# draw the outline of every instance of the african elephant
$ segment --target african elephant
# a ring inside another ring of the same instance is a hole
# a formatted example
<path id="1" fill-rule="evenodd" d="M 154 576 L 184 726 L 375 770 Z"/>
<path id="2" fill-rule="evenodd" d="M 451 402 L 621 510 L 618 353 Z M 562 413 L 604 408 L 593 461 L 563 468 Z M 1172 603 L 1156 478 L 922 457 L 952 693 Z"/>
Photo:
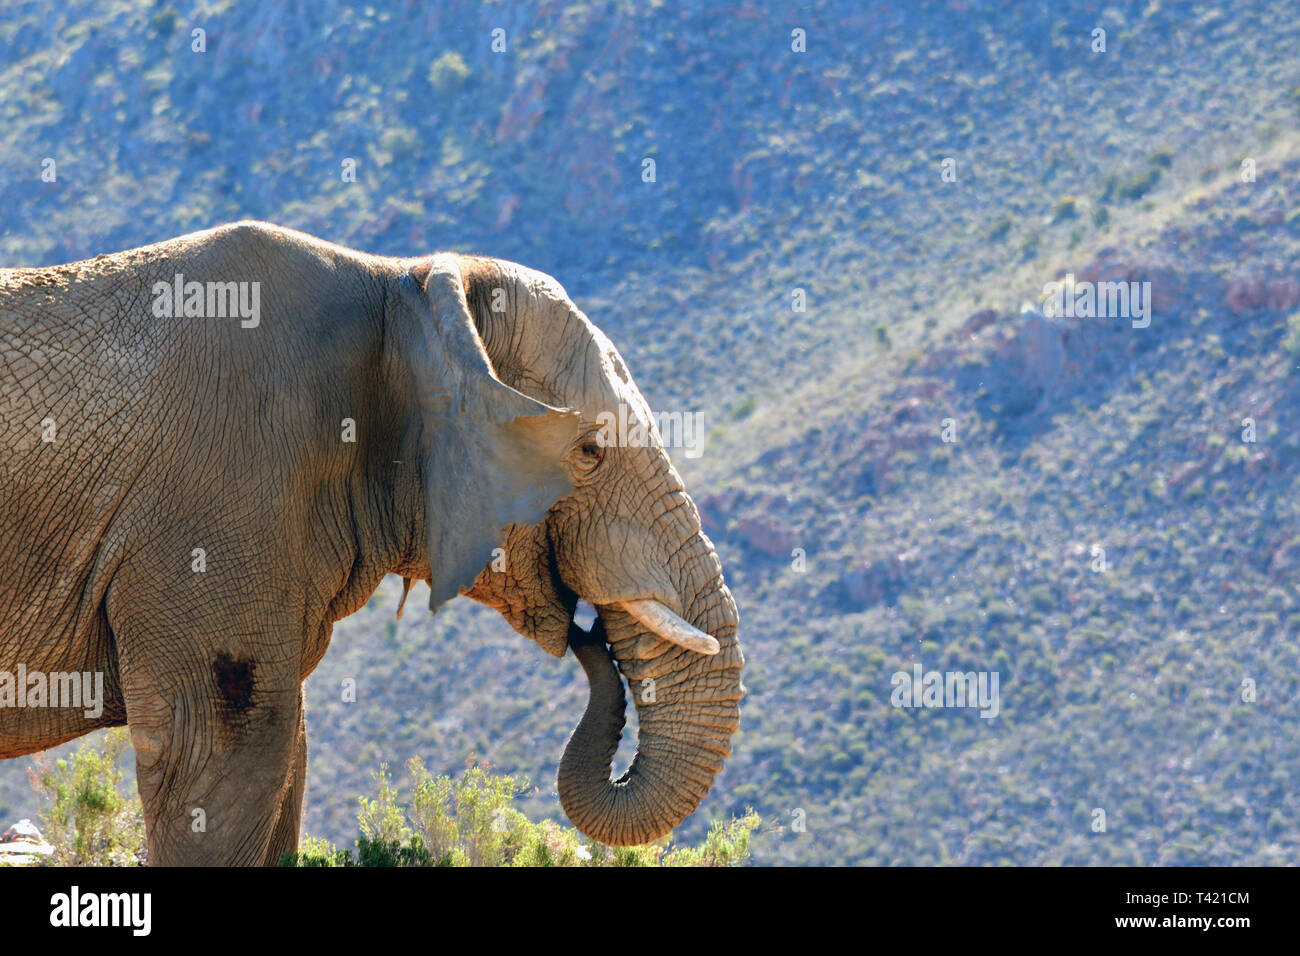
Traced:
<path id="1" fill-rule="evenodd" d="M 302 684 L 326 652 L 334 622 L 364 606 L 386 573 L 429 582 L 431 610 L 460 593 L 497 609 L 516 630 L 559 658 L 573 640 L 591 684 L 590 705 L 566 747 L 557 784 L 563 807 L 579 830 L 606 844 L 638 844 L 667 833 L 699 805 L 729 752 L 743 694 L 736 608 L 695 507 L 666 455 L 649 409 L 616 349 L 549 276 L 506 261 L 449 254 L 397 259 L 364 254 L 269 224 L 242 222 L 75 264 L 0 272 L 0 674 L 102 673 L 101 713 L 20 697 L 0 708 L 0 758 L 29 754 L 109 725 L 128 724 L 145 813 L 150 862 L 165 864 L 273 864 L 296 847 L 307 762 Z M 624 717 L 621 671 L 639 711 L 639 752 L 626 775 L 611 782 L 610 765 Z M 602 439 L 596 421 L 618 410 L 647 425 L 650 441 L 619 443 Z M 599 623 L 587 634 L 571 623 L 580 596 L 596 606 Z"/>

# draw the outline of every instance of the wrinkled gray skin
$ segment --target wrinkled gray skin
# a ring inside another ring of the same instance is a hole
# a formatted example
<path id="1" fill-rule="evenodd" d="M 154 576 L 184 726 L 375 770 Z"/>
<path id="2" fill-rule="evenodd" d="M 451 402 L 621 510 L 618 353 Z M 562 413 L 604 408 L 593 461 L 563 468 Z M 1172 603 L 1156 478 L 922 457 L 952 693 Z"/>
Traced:
<path id="1" fill-rule="evenodd" d="M 152 862 L 162 864 L 272 864 L 297 845 L 306 762 L 302 684 L 327 649 L 333 622 L 362 607 L 386 573 L 430 582 L 432 608 L 459 592 L 498 609 L 518 631 L 560 657 L 571 639 L 591 683 L 591 701 L 563 756 L 558 784 L 562 803 L 574 825 L 603 843 L 635 844 L 661 836 L 697 808 L 729 752 L 743 694 L 736 608 L 696 511 L 655 432 L 649 447 L 599 447 L 595 415 L 624 403 L 648 420 L 648 409 L 617 352 L 551 278 L 509 262 L 446 255 L 400 260 L 365 255 L 266 224 L 240 223 L 93 260 L 45 269 L 0 271 L 0 671 L 103 671 L 106 703 L 97 720 L 69 708 L 0 709 L 0 758 L 29 754 L 108 725 L 129 724 Z M 152 315 L 153 283 L 187 281 L 260 282 L 260 324 L 244 329 L 238 318 L 160 318 Z M 661 639 L 618 605 L 651 597 L 720 642 L 719 654 L 698 653 Z M 613 783 L 609 770 L 624 716 L 620 670 L 639 709 L 640 749 L 627 775 Z M 571 624 L 578 595 L 596 604 L 600 619 L 590 635 Z M 342 442 L 343 419 L 355 420 L 356 442 Z M 504 545 L 504 571 L 487 562 Z M 41 441 L 48 419 L 56 426 L 54 442 Z M 194 571 L 197 548 L 206 554 L 206 571 Z"/>

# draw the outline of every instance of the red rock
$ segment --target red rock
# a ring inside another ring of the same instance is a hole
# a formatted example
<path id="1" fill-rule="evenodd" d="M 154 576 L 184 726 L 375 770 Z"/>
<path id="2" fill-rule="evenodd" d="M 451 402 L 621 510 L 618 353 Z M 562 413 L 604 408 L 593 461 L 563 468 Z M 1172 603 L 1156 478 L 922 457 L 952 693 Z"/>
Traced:
<path id="1" fill-rule="evenodd" d="M 0 843 L 9 843 L 22 842 L 39 844 L 44 842 L 39 830 L 31 823 L 30 819 L 23 819 L 12 825 L 0 835 Z"/>
<path id="2" fill-rule="evenodd" d="M 797 536 L 792 529 L 770 518 L 762 517 L 747 517 L 739 520 L 737 524 L 738 531 L 747 544 L 762 553 L 776 558 L 789 558 L 797 542 Z"/>
<path id="3" fill-rule="evenodd" d="M 1300 280 L 1290 277 L 1284 277 L 1271 280 L 1268 284 L 1266 293 L 1267 304 L 1270 309 L 1282 311 L 1293 309 L 1300 301 Z"/>
<path id="4" fill-rule="evenodd" d="M 1237 314 L 1258 309 L 1266 303 L 1267 299 L 1266 289 L 1263 280 L 1253 277 L 1234 280 L 1230 283 L 1225 295 L 1225 303 L 1230 312 Z"/>
<path id="5" fill-rule="evenodd" d="M 866 561 L 846 572 L 839 580 L 850 602 L 857 607 L 865 608 L 894 600 L 902 583 L 901 562 L 896 559 L 888 558 L 876 561 Z"/>

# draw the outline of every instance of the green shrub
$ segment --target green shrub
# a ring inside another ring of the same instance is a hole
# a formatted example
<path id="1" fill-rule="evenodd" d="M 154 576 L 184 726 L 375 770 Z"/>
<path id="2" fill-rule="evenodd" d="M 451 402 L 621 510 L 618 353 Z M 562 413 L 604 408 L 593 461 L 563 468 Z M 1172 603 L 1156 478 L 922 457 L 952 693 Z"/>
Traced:
<path id="1" fill-rule="evenodd" d="M 1167 169 L 1172 167 L 1174 156 L 1173 151 L 1166 147 L 1154 151 L 1149 158 L 1149 162 L 1151 166 Z"/>
<path id="2" fill-rule="evenodd" d="M 1160 167 L 1152 166 L 1125 184 L 1119 189 L 1118 194 L 1121 199 L 1134 200 L 1141 198 L 1154 189 L 1161 179 Z"/>
<path id="3" fill-rule="evenodd" d="M 354 850 L 340 849 L 323 840 L 304 836 L 297 854 L 286 854 L 281 865 L 304 867 L 563 866 L 737 866 L 748 861 L 751 837 L 761 820 L 752 810 L 728 823 L 716 822 L 700 846 L 672 848 L 670 838 L 639 847 L 608 847 L 588 840 L 575 829 L 547 820 L 534 824 L 511 803 L 530 788 L 526 779 L 492 774 L 485 765 L 471 765 L 459 779 L 430 773 L 418 758 L 408 762 L 412 783 L 409 807 L 392 781 L 386 764 L 373 775 L 375 795 L 358 799 L 358 837 Z M 55 849 L 47 864 L 69 866 L 114 866 L 139 864 L 145 860 L 145 832 L 141 803 L 133 785 L 126 786 L 120 761 L 130 739 L 125 727 L 108 732 L 101 747 L 88 739 L 73 756 L 48 765 L 39 757 L 33 776 L 35 788 L 51 802 L 41 814 L 42 832 Z"/>
<path id="4" fill-rule="evenodd" d="M 459 52 L 449 51 L 444 53 L 435 60 L 429 69 L 428 76 L 429 81 L 438 92 L 447 93 L 454 91 L 469 77 L 471 70 Z"/>
<path id="5" fill-rule="evenodd" d="M 107 732 L 102 748 L 89 739 L 71 756 L 50 764 L 45 757 L 38 757 L 33 774 L 34 788 L 50 803 L 40 813 L 42 835 L 55 849 L 47 861 L 48 865 L 71 866 L 122 866 L 139 864 L 145 859 L 145 831 L 141 803 L 133 780 L 124 784 L 124 772 L 118 763 L 130 740 L 126 728 L 116 728 Z"/>
<path id="6" fill-rule="evenodd" d="M 1286 324 L 1288 332 L 1283 345 L 1284 349 L 1288 354 L 1293 356 L 1300 355 L 1300 313 L 1296 313 L 1288 317 Z"/>
<path id="7" fill-rule="evenodd" d="M 359 834 L 355 852 L 338 849 L 322 840 L 305 837 L 298 853 L 286 856 L 281 865 L 318 867 L 467 866 L 738 866 L 748 861 L 751 837 L 761 820 L 752 810 L 728 823 L 716 823 L 698 847 L 672 848 L 669 837 L 648 846 L 608 847 L 586 839 L 576 830 L 548 820 L 535 824 L 510 804 L 529 787 L 524 778 L 492 775 L 484 765 L 472 765 L 459 779 L 430 773 L 418 758 L 407 763 L 413 780 L 410 807 L 402 807 L 386 766 L 372 776 L 378 789 L 375 798 L 360 797 Z"/>
<path id="8" fill-rule="evenodd" d="M 1068 219 L 1076 218 L 1078 214 L 1078 199 L 1073 195 L 1063 197 L 1056 202 L 1051 212 L 1050 221 L 1056 223 Z"/>

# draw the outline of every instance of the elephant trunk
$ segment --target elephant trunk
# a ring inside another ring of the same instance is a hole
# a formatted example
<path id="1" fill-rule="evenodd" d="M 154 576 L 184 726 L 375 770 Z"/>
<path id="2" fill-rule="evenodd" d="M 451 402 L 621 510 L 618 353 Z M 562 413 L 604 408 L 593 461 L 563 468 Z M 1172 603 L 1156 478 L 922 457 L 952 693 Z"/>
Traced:
<path id="1" fill-rule="evenodd" d="M 587 836 L 607 845 L 637 845 L 652 841 L 671 831 L 701 803 L 731 749 L 731 738 L 739 726 L 739 702 L 744 693 L 740 673 L 744 658 L 736 638 L 737 618 L 734 600 L 722 580 L 717 558 L 707 540 L 700 534 L 685 564 L 692 573 L 681 577 L 710 582 L 684 610 L 685 619 L 720 642 L 717 655 L 704 655 L 661 640 L 631 615 L 613 608 L 600 608 L 600 618 L 590 634 L 571 628 L 571 645 L 591 685 L 588 707 L 564 750 L 556 786 L 569 821 Z M 625 702 L 620 670 L 634 698 L 639 722 L 638 749 L 628 771 L 615 782 L 610 779 L 611 767 L 625 721 Z"/>

